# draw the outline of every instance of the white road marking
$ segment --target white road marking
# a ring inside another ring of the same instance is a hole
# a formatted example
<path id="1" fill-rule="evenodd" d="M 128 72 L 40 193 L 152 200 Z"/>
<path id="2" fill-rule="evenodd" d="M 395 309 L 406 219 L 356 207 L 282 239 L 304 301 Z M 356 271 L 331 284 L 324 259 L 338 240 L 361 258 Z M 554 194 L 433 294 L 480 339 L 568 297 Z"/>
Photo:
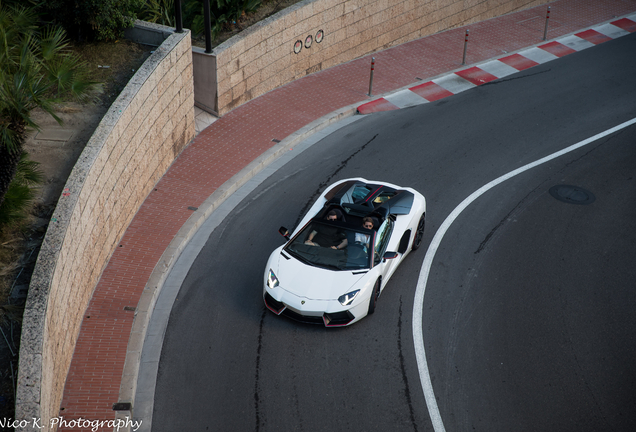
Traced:
<path id="1" fill-rule="evenodd" d="M 621 124 L 564 149 L 512 171 L 498 178 L 483 186 L 460 203 L 446 219 L 437 231 L 427 251 L 418 280 L 415 296 L 412 325 L 416 357 L 421 383 L 429 413 L 435 432 L 446 432 L 435 397 L 428 368 L 422 330 L 423 318 L 423 304 L 425 291 L 430 270 L 436 253 L 446 232 L 459 215 L 474 201 L 490 189 L 519 174 L 584 146 L 636 123 L 635 118 Z"/>
<path id="2" fill-rule="evenodd" d="M 537 47 L 534 47 L 529 49 L 521 51 L 518 54 L 540 64 L 548 62 L 559 58 L 559 57 L 542 49 Z"/>
<path id="3" fill-rule="evenodd" d="M 621 28 L 609 23 L 599 26 L 593 28 L 594 30 L 610 38 L 614 39 L 630 34 L 629 32 Z"/>
<path id="4" fill-rule="evenodd" d="M 400 108 L 404 108 L 418 105 L 430 102 L 429 101 L 413 92 L 408 89 L 391 94 L 384 98 Z"/>
<path id="5" fill-rule="evenodd" d="M 476 85 L 454 73 L 452 73 L 439 78 L 432 80 L 432 82 L 440 86 L 446 90 L 454 94 L 457 94 L 463 91 L 476 87 Z"/>
<path id="6" fill-rule="evenodd" d="M 498 78 L 502 78 L 506 76 L 514 74 L 520 71 L 498 60 L 489 61 L 489 62 L 477 65 L 479 68 L 497 77 Z"/>
<path id="7" fill-rule="evenodd" d="M 594 46 L 596 45 L 586 40 L 574 35 L 571 35 L 566 37 L 558 39 L 556 41 L 576 51 L 580 51 Z"/>

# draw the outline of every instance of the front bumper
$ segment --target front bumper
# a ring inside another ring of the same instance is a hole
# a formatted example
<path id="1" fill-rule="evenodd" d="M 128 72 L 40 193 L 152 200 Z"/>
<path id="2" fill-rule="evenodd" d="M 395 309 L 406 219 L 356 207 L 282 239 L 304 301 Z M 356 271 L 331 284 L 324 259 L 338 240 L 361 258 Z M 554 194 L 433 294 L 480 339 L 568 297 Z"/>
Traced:
<path id="1" fill-rule="evenodd" d="M 333 301 L 304 300 L 303 303 L 296 301 L 297 297 L 286 299 L 283 294 L 281 301 L 275 299 L 269 292 L 265 291 L 264 296 L 264 301 L 267 308 L 278 315 L 282 315 L 301 322 L 313 324 L 322 324 L 327 327 L 338 327 L 347 326 L 362 317 L 355 314 L 353 310 L 342 310 L 342 305 L 340 308 L 334 307 Z M 296 307 L 292 306 L 296 303 L 300 303 Z"/>

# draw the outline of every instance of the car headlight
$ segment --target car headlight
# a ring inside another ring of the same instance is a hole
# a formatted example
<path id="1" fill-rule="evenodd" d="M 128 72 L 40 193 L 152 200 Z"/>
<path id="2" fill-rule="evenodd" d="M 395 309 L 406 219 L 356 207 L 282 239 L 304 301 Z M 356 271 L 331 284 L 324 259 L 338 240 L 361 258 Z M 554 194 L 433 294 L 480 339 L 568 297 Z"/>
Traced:
<path id="1" fill-rule="evenodd" d="M 346 306 L 352 303 L 353 301 L 357 296 L 359 294 L 360 290 L 357 290 L 350 292 L 343 295 L 338 298 L 338 301 L 344 306 Z"/>
<path id="2" fill-rule="evenodd" d="M 267 286 L 271 289 L 275 288 L 276 287 L 279 285 L 279 282 L 276 276 L 272 270 L 270 268 L 268 275 L 267 282 Z"/>

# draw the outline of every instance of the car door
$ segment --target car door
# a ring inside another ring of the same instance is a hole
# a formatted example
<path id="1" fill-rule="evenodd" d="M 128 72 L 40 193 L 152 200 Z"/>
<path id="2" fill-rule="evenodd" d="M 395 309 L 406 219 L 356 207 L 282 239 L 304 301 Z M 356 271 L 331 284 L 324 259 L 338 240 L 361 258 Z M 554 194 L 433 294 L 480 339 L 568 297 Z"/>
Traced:
<path id="1" fill-rule="evenodd" d="M 383 259 L 383 255 L 387 252 L 387 248 L 394 229 L 394 221 L 389 218 L 387 218 L 380 226 L 375 236 L 374 251 L 374 267 L 378 267 L 383 279 L 382 287 L 383 287 L 393 272 L 397 261 L 396 259 Z"/>

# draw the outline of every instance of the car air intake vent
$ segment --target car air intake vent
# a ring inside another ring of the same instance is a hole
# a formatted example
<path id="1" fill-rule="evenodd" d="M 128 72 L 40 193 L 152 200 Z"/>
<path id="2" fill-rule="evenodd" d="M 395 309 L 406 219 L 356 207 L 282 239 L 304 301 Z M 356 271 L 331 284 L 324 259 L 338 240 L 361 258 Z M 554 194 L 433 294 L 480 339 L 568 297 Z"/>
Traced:
<path id="1" fill-rule="evenodd" d="M 323 317 L 325 325 L 329 327 L 342 326 L 346 325 L 354 319 L 353 315 L 348 311 L 342 311 L 344 312 L 330 313 L 332 314 L 325 313 Z"/>
<path id="2" fill-rule="evenodd" d="M 289 309 L 285 309 L 282 314 L 287 317 L 300 322 L 311 324 L 323 324 L 323 320 L 321 316 L 307 316 L 299 314 Z"/>
<path id="3" fill-rule="evenodd" d="M 281 313 L 286 307 L 283 303 L 276 300 L 268 293 L 266 293 L 264 298 L 266 306 L 267 306 L 270 310 L 278 315 L 282 314 Z"/>

